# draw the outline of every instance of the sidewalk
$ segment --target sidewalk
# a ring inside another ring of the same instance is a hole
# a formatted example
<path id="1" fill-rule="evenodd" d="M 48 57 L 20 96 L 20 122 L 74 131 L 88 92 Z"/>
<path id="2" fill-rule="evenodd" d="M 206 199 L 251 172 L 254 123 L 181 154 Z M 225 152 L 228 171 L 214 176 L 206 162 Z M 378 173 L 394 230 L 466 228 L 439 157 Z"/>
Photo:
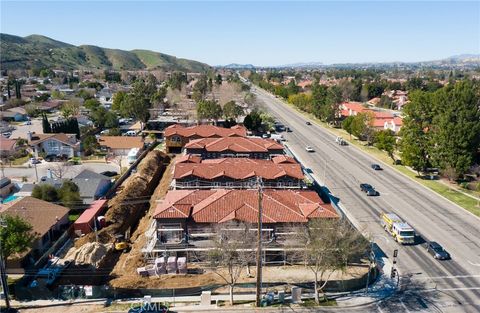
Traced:
<path id="1" fill-rule="evenodd" d="M 336 293 L 327 293 L 327 298 L 336 300 L 337 304 L 336 308 L 341 307 L 358 307 L 365 306 L 384 299 L 394 294 L 396 290 L 396 282 L 390 278 L 391 263 L 385 258 L 379 258 L 376 260 L 377 266 L 381 272 L 375 282 L 369 287 L 367 294 L 365 289 L 352 292 Z M 201 295 L 196 296 L 168 297 L 152 297 L 151 302 L 159 302 L 172 304 L 175 312 L 195 312 L 208 311 L 221 308 L 240 311 L 245 310 L 252 310 L 252 306 L 238 305 L 231 307 L 218 307 L 214 304 L 207 306 L 200 306 Z M 99 305 L 103 306 L 107 299 L 78 299 L 73 302 L 70 300 L 66 301 L 60 300 L 40 300 L 24 302 L 20 302 L 15 300 L 11 301 L 12 306 L 16 308 L 43 308 L 62 306 L 78 306 Z M 145 298 L 128 298 L 130 299 L 117 300 L 112 303 L 116 304 L 141 304 Z M 255 294 L 236 294 L 234 297 L 235 301 L 255 301 Z M 211 295 L 211 303 L 218 301 L 228 303 L 229 299 L 229 294 Z M 314 299 L 314 293 L 302 293 L 302 299 Z M 286 303 L 290 303 L 291 295 L 285 295 Z M 273 309 L 271 306 L 264 309 Z"/>

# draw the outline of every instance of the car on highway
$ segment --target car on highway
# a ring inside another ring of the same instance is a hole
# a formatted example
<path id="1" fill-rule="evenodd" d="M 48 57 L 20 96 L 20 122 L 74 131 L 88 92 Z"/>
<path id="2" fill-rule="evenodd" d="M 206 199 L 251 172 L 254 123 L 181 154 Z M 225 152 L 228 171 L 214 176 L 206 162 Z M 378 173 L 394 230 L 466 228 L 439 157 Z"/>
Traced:
<path id="1" fill-rule="evenodd" d="M 307 152 L 314 152 L 316 151 L 312 148 L 314 147 L 309 146 L 305 146 L 307 147 L 305 148 Z"/>
<path id="2" fill-rule="evenodd" d="M 368 195 L 366 196 L 375 196 L 379 195 L 379 192 L 375 190 L 375 188 L 371 185 L 366 183 L 362 183 L 361 185 L 360 183 L 360 189 Z"/>
<path id="3" fill-rule="evenodd" d="M 382 170 L 381 166 L 378 164 L 372 164 L 371 167 L 372 169 L 377 170 Z"/>
<path id="4" fill-rule="evenodd" d="M 307 121 L 306 124 L 307 125 L 311 125 L 311 122 Z"/>
<path id="5" fill-rule="evenodd" d="M 446 260 L 450 259 L 450 255 L 441 245 L 434 241 L 431 241 L 427 243 L 426 248 L 428 253 L 432 255 L 435 259 L 442 260 Z"/>
<path id="6" fill-rule="evenodd" d="M 343 138 L 339 136 L 338 138 L 337 136 L 335 140 L 337 144 L 342 145 L 347 145 L 347 143 Z"/>

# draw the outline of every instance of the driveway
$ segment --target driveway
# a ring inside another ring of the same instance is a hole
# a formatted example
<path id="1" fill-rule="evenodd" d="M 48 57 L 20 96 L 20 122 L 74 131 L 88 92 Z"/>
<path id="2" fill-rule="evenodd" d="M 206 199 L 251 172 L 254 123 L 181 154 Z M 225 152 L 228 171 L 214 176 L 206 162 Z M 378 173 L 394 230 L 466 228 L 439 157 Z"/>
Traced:
<path id="1" fill-rule="evenodd" d="M 85 163 L 80 165 L 72 165 L 65 168 L 65 174 L 62 176 L 65 178 L 72 178 L 74 177 L 83 170 L 86 169 L 99 173 L 105 171 L 114 171 L 119 172 L 119 168 L 116 164 L 108 163 Z M 36 182 L 35 168 L 33 166 L 30 168 L 12 168 L 8 167 L 4 168 L 5 175 L 14 181 L 22 182 L 22 178 L 26 178 L 28 182 Z M 42 176 L 46 176 L 48 169 L 54 167 L 59 166 L 63 163 L 57 162 L 42 162 L 41 164 L 37 164 L 37 168 L 38 178 L 39 180 Z"/>

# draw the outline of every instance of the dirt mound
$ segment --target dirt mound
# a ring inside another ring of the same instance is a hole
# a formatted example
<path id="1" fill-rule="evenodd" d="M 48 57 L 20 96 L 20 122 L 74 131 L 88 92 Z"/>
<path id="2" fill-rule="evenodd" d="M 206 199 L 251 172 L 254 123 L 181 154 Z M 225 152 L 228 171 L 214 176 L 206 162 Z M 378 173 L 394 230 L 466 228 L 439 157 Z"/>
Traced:
<path id="1" fill-rule="evenodd" d="M 76 265 L 90 265 L 98 267 L 107 253 L 112 249 L 113 244 L 105 244 L 95 242 L 91 243 L 87 243 L 79 248 L 73 247 L 67 252 L 65 259 L 74 261 Z"/>
<path id="2" fill-rule="evenodd" d="M 140 219 L 148 208 L 151 195 L 158 184 L 170 159 L 168 155 L 158 150 L 153 150 L 141 161 L 137 168 L 136 173 L 132 174 L 122 185 L 116 195 L 108 203 L 108 209 L 105 215 L 107 226 L 98 232 L 99 241 L 106 244 L 114 242 L 115 234 L 123 234 L 129 229 L 134 229 Z M 92 242 L 95 238 L 95 234 L 91 233 L 86 236 L 77 240 L 75 246 L 79 247 L 87 242 Z"/>
<path id="3" fill-rule="evenodd" d="M 158 283 L 162 279 L 153 281 L 148 278 L 143 278 L 138 275 L 135 268 L 146 265 L 141 252 L 141 248 L 145 245 L 146 241 L 144 234 L 149 227 L 152 221 L 152 217 L 158 200 L 163 199 L 168 190 L 172 179 L 175 160 L 172 160 L 166 170 L 160 182 L 156 188 L 150 200 L 150 209 L 140 221 L 136 231 L 131 235 L 132 249 L 130 253 L 121 255 L 112 273 L 117 278 L 111 281 L 111 285 L 115 287 L 130 288 L 134 286 L 139 288 L 142 287 L 149 287 Z"/>

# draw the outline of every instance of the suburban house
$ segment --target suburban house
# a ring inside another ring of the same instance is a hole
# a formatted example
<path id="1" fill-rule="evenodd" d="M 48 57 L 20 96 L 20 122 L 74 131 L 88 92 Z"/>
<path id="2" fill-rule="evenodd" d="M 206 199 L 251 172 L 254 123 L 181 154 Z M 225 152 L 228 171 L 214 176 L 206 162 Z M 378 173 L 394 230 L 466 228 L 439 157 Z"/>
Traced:
<path id="1" fill-rule="evenodd" d="M 72 157 L 80 155 L 80 143 L 77 139 L 75 134 L 55 133 L 44 134 L 40 134 L 28 133 L 28 143 L 31 148 L 33 153 L 35 157 L 39 157 L 40 154 L 60 156 Z"/>
<path id="2" fill-rule="evenodd" d="M 2 136 L 0 136 L 0 158 L 5 158 L 15 153 L 17 149 L 17 140 L 11 139 L 6 138 Z"/>
<path id="3" fill-rule="evenodd" d="M 164 200 L 157 205 L 150 229 L 146 231 L 147 243 L 143 250 L 144 258 L 154 258 L 165 253 L 178 256 L 199 257 L 194 253 L 188 253 L 199 249 L 207 250 L 212 246 L 211 237 L 214 233 L 216 225 L 226 223 L 239 223 L 256 224 L 258 220 L 259 198 L 257 189 L 238 190 L 232 189 L 216 189 L 212 190 L 172 190 L 167 193 Z M 261 200 L 262 208 L 263 238 L 265 246 L 265 260 L 269 262 L 285 262 L 287 252 L 292 243 L 288 227 L 305 225 L 311 218 L 338 218 L 338 214 L 332 206 L 323 202 L 315 191 L 301 190 L 287 190 L 265 189 Z"/>
<path id="4" fill-rule="evenodd" d="M 173 187 L 177 189 L 189 189 L 193 188 L 208 189 L 213 188 L 242 189 L 246 189 L 255 187 L 257 183 L 257 178 L 261 178 L 263 188 L 300 188 L 305 187 L 304 176 L 300 164 L 294 162 L 276 163 L 274 160 L 239 158 L 229 158 L 200 160 L 200 158 L 193 159 L 185 155 L 177 161 L 175 167 L 173 177 Z"/>
<path id="5" fill-rule="evenodd" d="M 284 154 L 283 145 L 271 139 L 236 137 L 224 137 L 222 138 L 212 138 L 196 139 L 191 141 L 185 145 L 186 154 L 192 154 L 201 156 L 203 159 L 207 159 L 231 157 L 240 157 L 256 159 L 270 159 L 271 157 Z"/>
<path id="6" fill-rule="evenodd" d="M 15 185 L 11 182 L 10 178 L 6 177 L 4 177 L 0 179 L 0 201 L 3 198 L 5 198 L 11 194 L 14 190 L 15 189 Z"/>
<path id="7" fill-rule="evenodd" d="M 130 150 L 133 148 L 143 149 L 144 145 L 143 138 L 138 136 L 101 136 L 98 140 L 99 145 L 110 153 L 117 156 L 127 156 Z"/>
<path id="8" fill-rule="evenodd" d="M 346 102 L 341 104 L 340 108 L 342 117 L 355 116 L 360 113 L 367 113 L 372 115 L 372 119 L 371 124 L 375 129 L 380 130 L 389 129 L 396 133 L 398 133 L 403 125 L 403 121 L 401 117 L 395 115 L 387 111 L 372 110 L 366 107 L 362 104 L 357 102 Z"/>
<path id="9" fill-rule="evenodd" d="M 192 140 L 204 138 L 238 137 L 246 137 L 247 133 L 246 127 L 236 125 L 230 128 L 219 127 L 212 125 L 199 125 L 187 127 L 177 124 L 166 127 L 164 135 L 166 142 L 167 153 L 180 153 L 183 147 Z"/>
<path id="10" fill-rule="evenodd" d="M 33 227 L 32 232 L 36 234 L 36 239 L 27 253 L 20 255 L 16 258 L 9 258 L 7 268 L 11 270 L 16 270 L 29 265 L 39 259 L 63 233 L 69 224 L 68 213 L 70 209 L 53 203 L 30 197 L 25 197 L 8 206 L 4 206 L 0 211 L 0 215 L 18 216 L 27 221 Z"/>
<path id="11" fill-rule="evenodd" d="M 27 120 L 27 116 L 28 115 L 17 112 L 7 111 L 0 111 L 0 119 L 4 120 L 5 121 L 13 121 L 18 122 Z"/>
<path id="12" fill-rule="evenodd" d="M 96 200 L 104 196 L 111 186 L 111 178 L 85 169 L 76 176 L 72 180 L 79 188 L 80 197 L 83 201 L 84 204 L 91 204 Z"/>

